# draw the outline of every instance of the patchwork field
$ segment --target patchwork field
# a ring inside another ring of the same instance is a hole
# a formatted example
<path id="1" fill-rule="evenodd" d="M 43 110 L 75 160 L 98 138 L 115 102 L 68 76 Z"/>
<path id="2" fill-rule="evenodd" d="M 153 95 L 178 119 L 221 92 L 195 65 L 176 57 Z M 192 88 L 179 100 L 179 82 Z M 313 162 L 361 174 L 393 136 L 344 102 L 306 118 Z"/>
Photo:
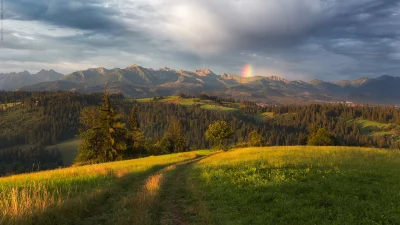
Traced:
<path id="1" fill-rule="evenodd" d="M 162 97 L 161 99 L 157 99 L 158 102 L 170 104 L 177 104 L 186 106 L 197 105 L 198 105 L 203 109 L 215 111 L 220 111 L 225 112 L 236 111 L 240 104 L 236 103 L 233 104 L 228 102 L 223 102 L 219 104 L 214 102 L 210 100 L 201 100 L 198 98 L 182 98 L 179 96 L 168 96 L 166 97 Z M 154 101 L 154 99 L 152 98 L 143 98 L 139 99 L 134 100 L 140 103 L 144 103 Z M 131 101 L 134 99 L 130 99 Z"/>
<path id="2" fill-rule="evenodd" d="M 392 135 L 396 133 L 396 129 L 399 129 L 399 126 L 395 124 L 387 123 L 382 123 L 374 121 L 361 119 L 356 119 L 348 121 L 351 123 L 356 123 L 360 128 L 361 133 L 373 136 Z"/>
<path id="3" fill-rule="evenodd" d="M 367 148 L 333 147 L 272 147 L 268 148 L 248 148 L 222 152 L 200 151 L 153 157 L 91 166 L 75 167 L 45 172 L 0 178 L 0 224 L 7 224 L 249 224 L 400 224 L 400 195 L 398 189 L 400 185 L 400 153 L 396 151 Z"/>

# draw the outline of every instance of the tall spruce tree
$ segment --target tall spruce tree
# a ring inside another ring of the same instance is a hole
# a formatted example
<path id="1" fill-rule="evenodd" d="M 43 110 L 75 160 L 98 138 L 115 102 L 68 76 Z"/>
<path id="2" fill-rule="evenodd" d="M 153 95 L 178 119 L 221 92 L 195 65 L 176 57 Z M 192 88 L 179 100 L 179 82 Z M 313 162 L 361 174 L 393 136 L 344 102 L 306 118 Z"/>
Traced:
<path id="1" fill-rule="evenodd" d="M 84 109 L 81 114 L 81 121 L 82 127 L 80 131 L 80 136 L 83 140 L 83 142 L 79 148 L 79 153 L 76 162 L 89 162 L 93 163 L 113 161 L 122 158 L 123 151 L 127 149 L 126 142 L 126 130 L 125 125 L 121 120 L 121 114 L 118 114 L 111 105 L 109 92 L 106 90 L 104 94 L 103 104 L 99 107 L 92 107 Z"/>
<path id="2" fill-rule="evenodd" d="M 128 121 L 129 126 L 128 143 L 129 148 L 133 151 L 134 155 L 135 155 L 141 151 L 144 145 L 144 142 L 145 138 L 144 134 L 140 129 L 140 125 L 137 118 L 137 108 L 138 107 L 134 106 L 131 111 L 129 116 Z"/>

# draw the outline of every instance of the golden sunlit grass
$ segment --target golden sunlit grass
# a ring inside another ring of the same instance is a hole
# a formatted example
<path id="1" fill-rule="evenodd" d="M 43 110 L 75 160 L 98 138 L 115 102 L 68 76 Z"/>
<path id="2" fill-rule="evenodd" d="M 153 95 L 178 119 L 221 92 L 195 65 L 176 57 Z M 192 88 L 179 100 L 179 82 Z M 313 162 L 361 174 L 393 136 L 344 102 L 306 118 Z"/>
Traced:
<path id="1" fill-rule="evenodd" d="M 130 202 L 131 206 L 130 208 L 133 210 L 128 218 L 130 218 L 131 222 L 134 222 L 138 224 L 151 224 L 153 220 L 153 217 L 150 212 L 157 199 L 158 198 L 161 186 L 164 180 L 165 174 L 167 172 L 175 169 L 177 167 L 174 165 L 172 165 L 162 170 L 158 173 L 152 176 L 147 179 L 144 185 L 141 189 L 137 194 L 137 195 L 130 199 L 128 198 L 126 201 Z"/>
<path id="2" fill-rule="evenodd" d="M 196 158 L 200 155 L 209 154 L 206 150 L 197 152 L 183 153 L 124 161 L 63 169 L 41 172 L 30 174 L 25 174 L 2 178 L 0 178 L 0 222 L 9 221 L 16 221 L 35 214 L 40 214 L 51 208 L 61 207 L 70 199 L 80 198 L 91 193 L 96 193 L 113 185 L 119 179 L 127 175 L 134 177 L 135 174 L 142 174 L 167 165 Z M 152 183 L 150 181 L 149 189 Z"/>
<path id="3" fill-rule="evenodd" d="M 21 102 L 17 102 L 15 103 L 9 103 L 5 104 L 7 103 L 0 104 L 0 109 L 4 109 L 2 110 L 10 108 L 20 105 L 21 105 Z"/>
<path id="4" fill-rule="evenodd" d="M 137 193 L 133 193 L 125 197 L 122 201 L 121 208 L 127 209 L 127 210 L 120 212 L 118 216 L 115 217 L 119 219 L 113 221 L 112 224 L 157 224 L 159 219 L 158 216 L 161 206 L 160 196 L 161 192 L 164 187 L 166 179 L 170 178 L 170 173 L 180 167 L 190 164 L 200 159 L 194 159 L 182 162 L 181 162 L 168 166 L 151 176 L 147 178 L 145 182 L 142 186 Z M 182 183 L 178 183 L 174 185 L 185 185 Z M 208 152 L 208 154 L 212 152 Z"/>
<path id="5" fill-rule="evenodd" d="M 296 146 L 289 147 L 247 148 L 224 152 L 203 159 L 198 157 L 211 154 L 211 151 L 199 151 L 89 166 L 75 167 L 66 169 L 14 176 L 0 179 L 0 224 L 77 224 L 121 224 L 292 224 L 400 224 L 400 195 L 398 189 L 400 185 L 400 152 L 396 151 L 370 148 L 335 147 L 316 147 Z"/>

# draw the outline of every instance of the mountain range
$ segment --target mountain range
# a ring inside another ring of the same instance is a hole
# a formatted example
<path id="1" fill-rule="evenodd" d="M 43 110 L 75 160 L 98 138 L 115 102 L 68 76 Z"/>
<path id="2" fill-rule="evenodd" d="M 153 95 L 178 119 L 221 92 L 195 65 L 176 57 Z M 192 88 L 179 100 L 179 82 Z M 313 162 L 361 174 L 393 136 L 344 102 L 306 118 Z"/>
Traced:
<path id="1" fill-rule="evenodd" d="M 247 99 L 255 101 L 276 104 L 305 103 L 319 101 L 350 101 L 358 103 L 387 104 L 400 104 L 400 78 L 386 75 L 375 78 L 362 78 L 354 80 L 345 80 L 337 82 L 330 82 L 319 80 L 314 80 L 307 82 L 298 80 L 291 81 L 276 76 L 264 77 L 266 76 L 243 77 L 232 74 L 225 74 L 217 75 L 209 69 L 204 69 L 192 71 L 169 69 L 171 68 L 154 69 L 144 68 L 135 64 L 123 69 L 93 68 L 74 72 L 65 76 L 52 70 L 43 70 L 34 75 L 25 71 L 21 73 L 0 74 L 0 90 L 17 90 L 34 91 L 43 90 L 52 91 L 63 90 L 76 91 L 85 93 L 102 91 L 106 88 L 113 92 L 122 92 L 125 96 L 138 98 L 168 95 L 176 95 L 182 93 L 196 95 L 203 93 L 240 99 Z"/>
<path id="2" fill-rule="evenodd" d="M 42 70 L 35 74 L 32 74 L 27 71 L 16 73 L 0 73 L 0 90 L 9 90 L 7 91 L 14 90 L 20 88 L 24 86 L 35 84 L 39 82 L 43 82 L 59 80 L 59 79 L 63 78 L 63 74 L 57 72 L 53 70 Z"/>

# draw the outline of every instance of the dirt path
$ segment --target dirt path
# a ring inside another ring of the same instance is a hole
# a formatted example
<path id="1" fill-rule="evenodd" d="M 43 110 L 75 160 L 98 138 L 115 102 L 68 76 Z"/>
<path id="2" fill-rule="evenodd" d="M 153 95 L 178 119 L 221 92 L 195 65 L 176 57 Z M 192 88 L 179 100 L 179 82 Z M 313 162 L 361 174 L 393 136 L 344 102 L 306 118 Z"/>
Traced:
<path id="1" fill-rule="evenodd" d="M 185 182 L 181 182 L 185 177 L 183 172 L 187 170 L 192 164 L 206 157 L 202 157 L 191 160 L 174 164 L 167 167 L 148 177 L 142 186 L 138 190 L 127 195 L 122 199 L 116 207 L 119 211 L 113 214 L 112 219 L 108 220 L 107 224 L 137 224 L 142 225 L 159 224 L 187 224 L 180 216 L 181 208 L 181 201 L 185 196 L 182 195 L 177 197 L 175 195 L 185 189 Z"/>
<path id="2" fill-rule="evenodd" d="M 133 194 L 139 192 L 141 187 L 147 182 L 147 177 L 151 176 L 155 173 L 159 173 L 158 171 L 164 170 L 165 168 L 155 170 L 151 173 L 147 173 L 142 176 L 133 178 L 128 176 L 124 178 L 118 183 L 115 187 L 103 194 L 103 198 L 101 198 L 101 201 L 94 201 L 90 203 L 92 207 L 88 207 L 88 211 L 87 215 L 83 218 L 77 224 L 86 224 L 90 225 L 95 224 L 115 224 L 114 221 L 118 220 L 122 215 L 121 213 L 127 212 L 131 212 L 129 205 L 126 204 L 126 199 Z"/>
<path id="3" fill-rule="evenodd" d="M 117 224 L 121 225 L 130 224 L 146 225 L 161 224 L 181 225 L 188 224 L 209 224 L 202 220 L 204 213 L 199 217 L 199 209 L 197 202 L 202 197 L 193 198 L 192 194 L 196 191 L 196 184 L 189 179 L 188 176 L 193 165 L 199 161 L 210 156 L 204 156 L 190 160 L 173 164 L 165 167 L 157 166 L 152 169 L 141 174 L 127 175 L 123 177 L 112 186 L 97 193 L 89 193 L 82 199 L 76 199 L 70 202 L 60 209 L 56 211 L 49 211 L 47 216 L 36 218 L 32 224 L 71 224 L 78 225 Z"/>
<path id="4" fill-rule="evenodd" d="M 204 158 L 200 158 L 184 164 L 178 165 L 176 169 L 168 174 L 165 182 L 164 183 L 160 198 L 160 206 L 158 212 L 158 224 L 165 225 L 176 225 L 199 224 L 210 224 L 207 217 L 203 216 L 202 209 L 198 208 L 201 204 L 198 200 L 192 196 L 195 187 L 189 178 L 190 170 L 193 165 Z"/>

